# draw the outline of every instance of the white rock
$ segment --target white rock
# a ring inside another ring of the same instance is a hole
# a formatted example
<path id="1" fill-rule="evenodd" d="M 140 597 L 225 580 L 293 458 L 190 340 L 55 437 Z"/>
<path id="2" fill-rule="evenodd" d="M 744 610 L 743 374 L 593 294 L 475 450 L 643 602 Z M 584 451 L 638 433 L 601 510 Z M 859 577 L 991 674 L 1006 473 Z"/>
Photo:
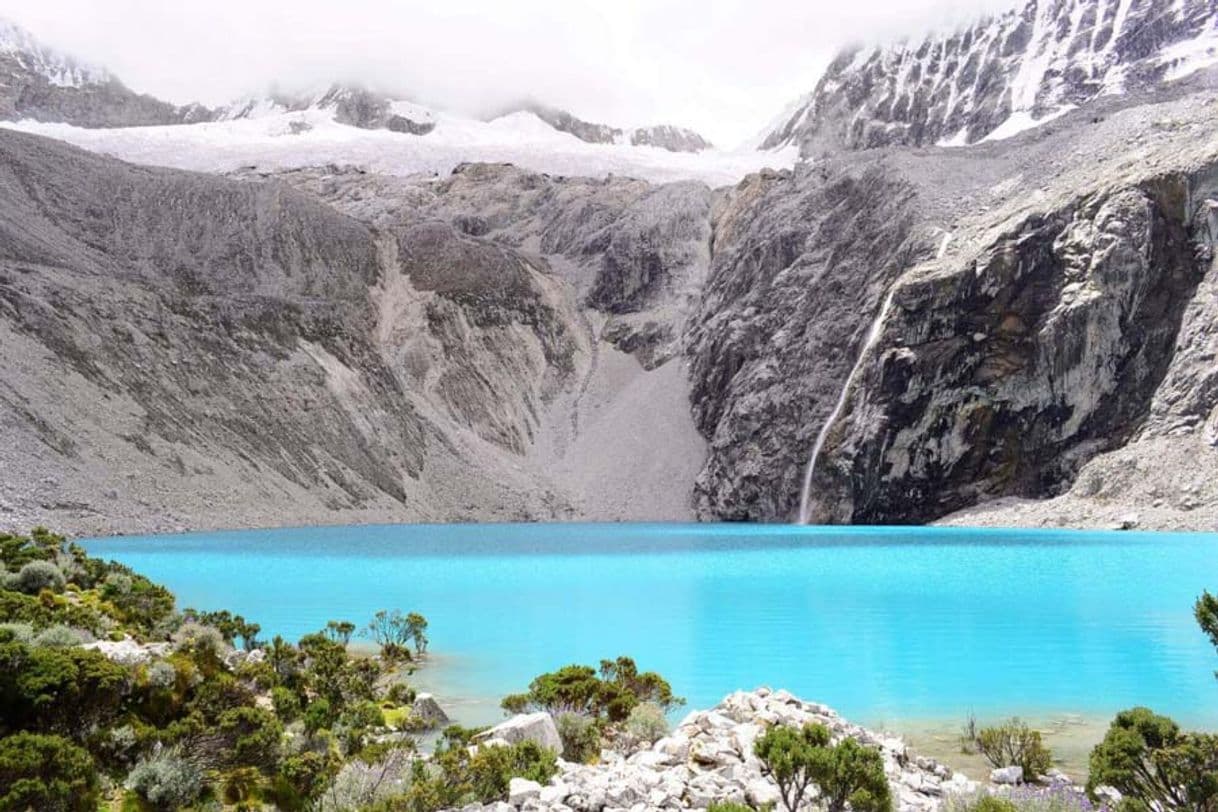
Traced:
<path id="1" fill-rule="evenodd" d="M 102 640 L 86 644 L 81 648 L 96 650 L 108 659 L 119 664 L 128 666 L 144 664 L 151 661 L 154 655 L 150 648 L 140 644 L 130 637 L 126 637 L 119 641 Z"/>
<path id="2" fill-rule="evenodd" d="M 1012 785 L 1023 783 L 1023 768 L 1017 765 L 994 769 L 990 772 L 990 781 L 995 784 Z"/>
<path id="3" fill-rule="evenodd" d="M 539 799 L 542 804 L 550 806 L 561 803 L 566 800 L 570 793 L 569 787 L 565 784 L 561 782 L 555 782 L 550 785 L 542 788 L 539 794 Z"/>
<path id="4" fill-rule="evenodd" d="M 562 751 L 562 744 L 553 718 L 546 711 L 529 714 L 520 714 L 474 737 L 474 741 L 498 738 L 512 744 L 524 741 L 532 741 L 542 747 L 558 752 Z"/>
<path id="5" fill-rule="evenodd" d="M 780 791 L 774 782 L 759 778 L 749 782 L 745 788 L 745 797 L 750 805 L 760 808 L 768 803 L 777 806 L 781 799 Z"/>
<path id="6" fill-rule="evenodd" d="M 540 798 L 542 788 L 539 783 L 514 776 L 509 782 L 508 803 L 514 806 L 520 806 L 528 801 Z"/>

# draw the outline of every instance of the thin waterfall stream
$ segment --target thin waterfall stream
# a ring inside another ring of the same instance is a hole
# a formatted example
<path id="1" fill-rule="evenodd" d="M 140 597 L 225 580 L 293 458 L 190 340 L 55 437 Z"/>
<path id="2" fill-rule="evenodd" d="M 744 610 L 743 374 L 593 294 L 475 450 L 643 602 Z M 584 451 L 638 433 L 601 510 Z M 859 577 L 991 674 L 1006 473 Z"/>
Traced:
<path id="1" fill-rule="evenodd" d="M 812 483 L 818 460 L 831 428 L 838 419 L 845 407 L 853 383 L 860 370 L 865 359 L 880 337 L 883 322 L 891 308 L 896 290 L 895 283 L 890 288 L 878 312 L 869 329 L 866 339 L 842 388 L 836 403 L 817 435 L 805 472 L 800 503 L 799 524 L 805 525 L 810 522 Z"/>

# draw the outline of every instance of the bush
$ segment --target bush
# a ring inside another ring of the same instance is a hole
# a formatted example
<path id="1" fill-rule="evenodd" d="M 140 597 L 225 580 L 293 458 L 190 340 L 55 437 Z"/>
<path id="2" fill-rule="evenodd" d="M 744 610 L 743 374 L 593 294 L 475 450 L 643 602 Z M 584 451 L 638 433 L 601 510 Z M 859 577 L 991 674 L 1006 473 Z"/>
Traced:
<path id="1" fill-rule="evenodd" d="M 658 706 L 650 702 L 646 702 L 633 707 L 624 724 L 625 731 L 635 740 L 652 744 L 669 733 L 669 726 L 663 710 Z"/>
<path id="2" fill-rule="evenodd" d="M 92 812 L 98 808 L 99 798 L 98 779 L 92 760 L 86 751 L 61 737 L 20 732 L 0 740 L 0 810 L 18 812 L 22 810 L 38 810 L 42 812 Z"/>
<path id="3" fill-rule="evenodd" d="M 562 759 L 576 763 L 588 763 L 599 757 L 600 749 L 600 736 L 596 723 L 588 717 L 573 713 L 561 713 L 556 718 L 556 726 L 563 745 Z"/>
<path id="4" fill-rule="evenodd" d="M 197 767 L 174 750 L 164 750 L 159 753 L 137 764 L 128 775 L 125 786 L 154 808 L 160 810 L 177 810 L 190 804 L 198 798 L 204 787 L 202 773 Z"/>
<path id="5" fill-rule="evenodd" d="M 944 812 L 1020 812 L 1019 808 L 1013 801 L 998 798 L 987 794 L 971 798 L 957 798 L 949 800 Z"/>
<path id="6" fill-rule="evenodd" d="M 892 808 L 891 795 L 884 769 L 883 759 L 878 750 L 860 744 L 852 738 L 846 738 L 836 745 L 832 745 L 829 731 L 824 725 L 808 724 L 801 730 L 783 726 L 771 728 L 755 741 L 754 752 L 762 763 L 763 771 L 772 777 L 778 785 L 784 806 L 791 812 L 797 812 L 810 785 L 819 787 L 819 800 L 828 812 L 842 812 L 848 807 L 856 812 L 889 812 Z"/>
<path id="7" fill-rule="evenodd" d="M 977 735 L 977 748 L 990 764 L 997 768 L 1016 766 L 1022 767 L 1024 782 L 1034 782 L 1052 767 L 1052 757 L 1048 748 L 1044 745 L 1040 734 L 1018 719 L 1014 718 L 1000 726 L 983 728 Z"/>
<path id="8" fill-rule="evenodd" d="M 1182 732 L 1175 722 L 1146 708 L 1139 707 L 1118 714 L 1101 743 L 1091 752 L 1088 791 L 1093 794 L 1099 786 L 1114 787 L 1138 809 L 1156 809 L 1162 812 L 1213 812 L 1218 809 L 1218 735 Z"/>
<path id="9" fill-rule="evenodd" d="M 66 584 L 66 580 L 59 568 L 49 561 L 38 560 L 29 562 L 22 567 L 16 575 L 7 576 L 5 582 L 5 588 L 32 595 L 36 595 L 47 589 L 53 592 L 61 592 Z"/>
<path id="10" fill-rule="evenodd" d="M 213 627 L 201 625 L 197 623 L 188 622 L 182 624 L 180 628 L 175 632 L 172 639 L 176 650 L 208 656 L 218 660 L 225 654 L 227 647 L 221 632 Z"/>
<path id="11" fill-rule="evenodd" d="M 83 641 L 77 632 L 63 625 L 55 625 L 45 629 L 33 638 L 32 645 L 54 648 L 66 648 L 81 645 Z"/>
<path id="12" fill-rule="evenodd" d="M 285 723 L 289 724 L 300 717 L 302 711 L 300 699 L 297 693 L 283 686 L 276 686 L 271 691 L 271 699 L 276 715 Z"/>
<path id="13" fill-rule="evenodd" d="M 173 665 L 166 661 L 156 661 L 148 666 L 146 674 L 146 681 L 150 687 L 163 690 L 172 688 L 176 683 L 177 672 Z"/>
<path id="14" fill-rule="evenodd" d="M 508 713 L 518 713 L 533 709 L 547 711 L 554 715 L 566 712 L 584 715 L 599 720 L 606 717 L 610 722 L 623 722 L 637 704 L 648 702 L 657 705 L 665 713 L 684 703 L 684 699 L 674 695 L 668 682 L 655 672 L 639 672 L 634 661 L 626 656 L 613 660 L 601 660 L 599 672 L 589 666 L 570 665 L 553 672 L 540 675 L 531 682 L 527 693 L 508 695 L 500 704 Z"/>

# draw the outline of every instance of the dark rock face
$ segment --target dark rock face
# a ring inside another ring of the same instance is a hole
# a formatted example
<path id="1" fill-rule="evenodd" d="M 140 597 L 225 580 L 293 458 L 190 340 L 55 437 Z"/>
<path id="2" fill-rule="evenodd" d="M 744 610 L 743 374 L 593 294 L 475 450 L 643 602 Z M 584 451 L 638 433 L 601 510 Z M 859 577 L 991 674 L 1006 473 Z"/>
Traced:
<path id="1" fill-rule="evenodd" d="M 710 457 L 694 488 L 701 514 L 731 520 L 773 521 L 791 518 L 797 506 L 803 467 L 820 423 L 827 417 L 883 293 L 901 271 L 929 249 L 924 235 L 915 230 L 917 200 L 913 188 L 878 165 L 860 170 L 753 176 L 737 187 L 716 220 L 715 252 L 709 278 L 688 339 L 693 384 L 692 405 L 697 425 L 711 442 Z"/>
<path id="2" fill-rule="evenodd" d="M 954 35 L 880 49 L 864 48 L 844 52 L 832 63 L 807 101 L 763 140 L 762 149 L 797 143 L 805 155 L 838 148 L 859 149 L 891 145 L 972 144 L 995 132 L 1013 116 L 1039 120 L 1073 106 L 1081 106 L 1101 95 L 1142 91 L 1190 70 L 1190 62 L 1214 50 L 1213 31 L 1218 12 L 1216 0 L 1030 0 L 1022 9 L 984 20 Z"/>
<path id="3" fill-rule="evenodd" d="M 1198 179 L 1173 173 L 1117 192 L 1089 195 L 1046 217 L 1032 217 L 988 246 L 977 260 L 955 271 L 901 282 L 876 355 L 858 384 L 850 415 L 829 441 L 849 466 L 826 466 L 816 485 L 821 519 L 859 522 L 922 521 L 998 496 L 1044 497 L 1071 483 L 1081 463 L 1097 453 L 1123 445 L 1146 419 L 1152 399 L 1172 364 L 1183 313 L 1210 263 L 1198 261 L 1191 224 Z"/>
<path id="4" fill-rule="evenodd" d="M 605 312 L 618 313 L 638 311 L 679 287 L 697 267 L 704 267 L 709 259 L 710 221 L 710 192 L 703 184 L 688 182 L 662 186 L 643 196 L 615 222 L 596 279 L 588 296 L 589 304 Z"/>

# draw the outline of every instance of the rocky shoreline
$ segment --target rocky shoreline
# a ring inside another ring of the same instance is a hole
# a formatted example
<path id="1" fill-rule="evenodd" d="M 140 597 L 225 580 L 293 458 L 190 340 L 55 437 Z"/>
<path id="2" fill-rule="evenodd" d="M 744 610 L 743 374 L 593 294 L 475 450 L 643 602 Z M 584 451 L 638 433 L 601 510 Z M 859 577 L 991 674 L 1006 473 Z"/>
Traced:
<path id="1" fill-rule="evenodd" d="M 605 750 L 596 764 L 574 764 L 560 760 L 558 775 L 546 786 L 521 779 L 513 779 L 508 802 L 464 807 L 462 812 L 519 810 L 561 812 L 639 812 L 656 809 L 704 809 L 715 803 L 737 803 L 759 808 L 778 801 L 778 789 L 753 752 L 753 744 L 768 726 L 816 723 L 827 726 L 836 740 L 849 737 L 881 751 L 897 812 L 934 812 L 943 808 L 949 797 L 974 795 L 986 787 L 939 762 L 913 753 L 901 738 L 878 733 L 849 722 L 828 706 L 801 700 L 785 690 L 762 689 L 732 693 L 713 709 L 692 712 L 666 737 L 637 749 Z M 517 741 L 524 730 L 541 745 L 558 737 L 552 722 L 545 713 L 515 718 L 489 731 L 480 746 L 493 746 L 498 740 Z M 1057 791 L 1076 791 L 1060 773 L 1050 774 Z M 1009 782 L 1013 776 L 995 770 L 996 783 Z"/>

